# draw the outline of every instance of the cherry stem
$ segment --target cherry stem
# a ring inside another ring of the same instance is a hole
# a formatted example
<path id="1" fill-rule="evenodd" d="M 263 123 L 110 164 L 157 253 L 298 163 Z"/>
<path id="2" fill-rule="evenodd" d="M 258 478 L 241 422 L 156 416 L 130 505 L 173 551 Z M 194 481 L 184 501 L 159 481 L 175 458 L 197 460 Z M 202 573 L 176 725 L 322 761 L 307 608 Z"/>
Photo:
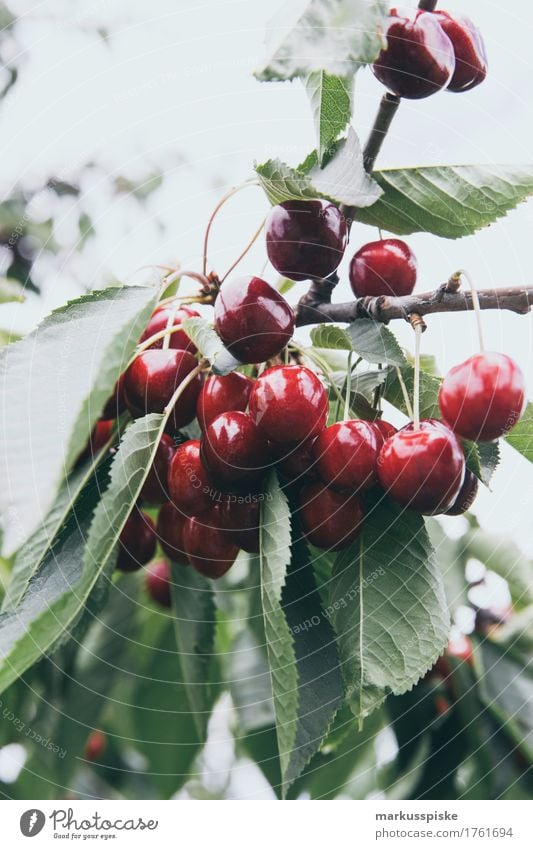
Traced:
<path id="1" fill-rule="evenodd" d="M 177 402 L 187 387 L 205 368 L 209 364 L 207 360 L 202 359 L 196 368 L 192 370 L 178 386 L 165 408 L 163 412 L 162 432 Z"/>
<path id="2" fill-rule="evenodd" d="M 350 418 L 351 387 L 352 367 L 352 356 L 353 352 L 351 350 L 348 355 L 347 368 L 347 372 L 345 393 L 344 408 L 343 420 L 346 421 Z"/>
<path id="3" fill-rule="evenodd" d="M 400 368 L 396 367 L 397 376 L 401 389 L 408 417 L 412 420 L 414 419 L 413 411 L 410 400 L 408 391 Z"/>
<path id="4" fill-rule="evenodd" d="M 252 247 L 260 235 L 265 225 L 266 219 L 265 218 L 243 251 L 222 277 L 220 280 L 221 285 L 229 275 L 243 259 Z"/>
<path id="5" fill-rule="evenodd" d="M 366 143 L 363 154 L 364 167 L 367 173 L 371 173 L 378 155 L 388 132 L 391 124 L 400 104 L 401 100 L 398 96 L 387 92 L 382 98 L 376 118 L 369 137 Z"/>
<path id="6" fill-rule="evenodd" d="M 417 322 L 414 327 L 415 333 L 415 351 L 414 374 L 413 403 L 413 422 L 415 430 L 420 429 L 420 359 L 421 337 L 423 330 L 423 325 Z"/>
<path id="7" fill-rule="evenodd" d="M 459 280 L 462 276 L 467 282 L 471 291 L 473 308 L 475 313 L 478 333 L 479 345 L 480 352 L 484 353 L 485 349 L 481 315 L 481 308 L 478 293 L 472 278 L 468 272 L 464 270 L 460 270 L 453 275 L 451 279 Z"/>
<path id="8" fill-rule="evenodd" d="M 167 321 L 165 329 L 165 334 L 163 338 L 162 347 L 163 350 L 167 350 L 169 347 L 176 314 L 178 308 L 177 303 L 174 303 L 169 311 L 169 315 Z"/>
<path id="9" fill-rule="evenodd" d="M 226 202 L 236 194 L 245 188 L 252 185 L 258 186 L 260 184 L 258 180 L 253 179 L 244 182 L 238 186 L 234 187 L 225 194 L 216 205 L 211 215 L 206 228 L 203 245 L 203 259 L 202 270 L 205 277 L 207 270 L 207 259 L 208 245 L 211 228 L 215 218 L 219 211 Z"/>

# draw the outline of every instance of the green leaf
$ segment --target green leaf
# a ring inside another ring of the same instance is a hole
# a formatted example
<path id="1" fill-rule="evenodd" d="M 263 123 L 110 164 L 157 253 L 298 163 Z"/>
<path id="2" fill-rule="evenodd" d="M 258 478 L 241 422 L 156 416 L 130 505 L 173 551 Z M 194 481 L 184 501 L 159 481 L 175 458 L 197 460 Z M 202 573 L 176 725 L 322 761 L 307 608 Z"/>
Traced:
<path id="1" fill-rule="evenodd" d="M 312 329 L 310 335 L 312 344 L 318 348 L 352 351 L 352 341 L 346 330 L 340 327 L 330 324 L 325 323 L 317 326 Z"/>
<path id="2" fill-rule="evenodd" d="M 368 319 L 358 319 L 349 326 L 346 331 L 351 338 L 354 351 L 368 362 L 376 364 L 388 364 L 401 367 L 406 365 L 406 359 L 393 333 L 381 323 Z"/>
<path id="3" fill-rule="evenodd" d="M 498 442 L 490 443 L 477 443 L 466 440 L 462 440 L 466 463 L 467 467 L 485 486 L 490 487 L 491 480 L 500 462 L 500 452 Z"/>
<path id="4" fill-rule="evenodd" d="M 494 571 L 507 581 L 515 610 L 520 610 L 533 603 L 533 564 L 509 538 L 504 535 L 500 536 L 487 533 L 482 528 L 470 528 L 461 540 L 462 547 L 466 557 L 471 557 L 479 560 L 490 570 Z"/>
<path id="5" fill-rule="evenodd" d="M 262 81 L 289 80 L 323 70 L 332 75 L 344 76 L 355 73 L 361 66 L 373 62 L 384 44 L 383 31 L 389 5 L 382 0 L 346 0 L 342 4 L 336 0 L 310 0 L 303 12 L 301 3 L 296 6 L 296 16 L 294 4 L 283 6 L 268 27 L 268 50 L 271 58 L 255 74 Z"/>
<path id="6" fill-rule="evenodd" d="M 440 411 L 438 403 L 438 397 L 441 380 L 421 371 L 420 376 L 420 418 L 440 418 Z M 408 415 L 408 411 L 406 407 L 401 385 L 395 369 L 389 369 L 386 378 L 383 397 L 390 403 Z M 412 403 L 414 386 L 414 370 L 410 365 L 401 369 L 401 374 L 409 397 Z"/>
<path id="7" fill-rule="evenodd" d="M 338 647 L 349 701 L 355 714 L 361 719 L 376 709 L 389 693 L 400 694 L 409 690 L 432 666 L 448 641 L 449 618 L 442 580 L 422 517 L 383 499 L 368 511 L 359 541 L 339 554 L 334 566 L 329 609 L 332 613 L 332 623 L 338 636 Z"/>
<path id="8" fill-rule="evenodd" d="M 12 302 L 23 302 L 25 299 L 24 288 L 18 280 L 6 278 L 0 278 L 0 304 Z"/>
<path id="9" fill-rule="evenodd" d="M 6 347 L 0 352 L 0 370 L 5 408 L 9 410 L 9 416 L 5 417 L 0 445 L 0 475 L 9 484 L 0 487 L 0 512 L 4 518 L 4 549 L 7 554 L 14 552 L 42 522 L 55 500 L 59 487 L 85 445 L 91 431 L 121 372 L 129 360 L 156 301 L 157 293 L 152 287 L 119 287 L 91 293 L 71 302 L 52 313 L 39 327 L 20 342 Z M 38 475 L 34 468 L 38 457 Z"/>
<path id="10" fill-rule="evenodd" d="M 533 462 L 533 403 L 529 402 L 527 405 L 523 415 L 511 431 L 505 438 L 506 442 L 510 445 L 530 462 Z"/>
<path id="11" fill-rule="evenodd" d="M 0 348 L 13 343 L 20 340 L 22 337 L 16 334 L 11 333 L 11 331 L 3 330 L 5 329 L 0 329 Z"/>
<path id="12" fill-rule="evenodd" d="M 201 355 L 211 363 L 213 370 L 216 374 L 227 374 L 242 364 L 230 355 L 230 353 L 224 346 L 220 338 L 211 324 L 203 318 L 197 317 L 190 317 L 182 320 L 182 327 L 198 349 Z"/>
<path id="13" fill-rule="evenodd" d="M 358 221 L 375 226 L 399 235 L 406 235 L 417 232 L 428 232 L 442 237 L 454 239 L 469 235 L 503 217 L 533 193 L 533 165 L 473 165 L 469 166 L 436 166 L 386 170 L 373 173 L 374 177 L 384 193 L 375 205 L 358 213 Z"/>
<path id="14" fill-rule="evenodd" d="M 321 166 L 332 144 L 345 129 L 350 122 L 352 110 L 353 76 L 334 76 L 323 70 L 319 70 L 308 75 L 304 82 L 311 105 L 314 117 L 317 137 L 318 158 Z"/>

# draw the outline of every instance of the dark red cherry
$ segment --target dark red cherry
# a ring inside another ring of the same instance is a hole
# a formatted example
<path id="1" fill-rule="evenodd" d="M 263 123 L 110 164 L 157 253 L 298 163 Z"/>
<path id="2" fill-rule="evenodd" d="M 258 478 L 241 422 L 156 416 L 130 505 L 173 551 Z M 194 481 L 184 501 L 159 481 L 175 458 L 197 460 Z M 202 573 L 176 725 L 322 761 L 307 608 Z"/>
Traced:
<path id="1" fill-rule="evenodd" d="M 141 353 L 127 370 L 125 381 L 125 391 L 128 407 L 134 416 L 138 417 L 151 412 L 162 413 L 178 387 L 182 382 L 198 364 L 195 358 L 188 352 L 175 349 L 153 349 Z M 186 388 L 176 404 L 169 420 L 169 429 L 176 430 L 190 423 L 195 417 L 197 400 L 202 384 L 201 375 L 196 375 Z"/>
<path id="2" fill-rule="evenodd" d="M 190 563 L 198 572 L 206 577 L 216 579 L 225 574 L 232 566 L 237 556 L 239 550 L 222 526 L 220 514 L 220 509 L 217 505 L 212 511 L 199 517 L 191 517 L 185 520 L 183 532 L 183 543 Z"/>
<path id="3" fill-rule="evenodd" d="M 316 436 L 325 426 L 328 413 L 328 398 L 326 390 L 316 374 L 306 367 L 294 365 L 292 366 L 275 366 L 267 370 L 256 380 L 250 397 L 249 408 L 251 417 L 265 436 L 274 443 L 298 443 Z"/>
<path id="4" fill-rule="evenodd" d="M 351 262 L 349 272 L 350 284 L 353 292 L 357 297 L 376 296 L 386 295 L 391 296 L 402 296 L 411 294 L 415 286 L 417 277 L 417 262 L 414 254 L 406 243 L 398 239 L 384 239 L 368 243 L 361 247 L 355 254 Z"/>
<path id="5" fill-rule="evenodd" d="M 110 420 L 98 420 L 89 439 L 89 443 L 84 452 L 83 456 L 89 455 L 93 457 L 109 442 L 113 431 L 114 421 Z"/>
<path id="6" fill-rule="evenodd" d="M 197 408 L 197 417 L 203 431 L 220 414 L 229 411 L 245 411 L 248 405 L 249 397 L 254 383 L 252 379 L 238 372 L 233 372 L 224 376 L 213 375 L 204 383 L 198 399 Z"/>
<path id="7" fill-rule="evenodd" d="M 446 512 L 456 500 L 464 479 L 465 469 L 464 455 L 460 444 L 454 433 L 444 424 L 437 419 L 422 420 L 417 430 L 412 423 L 403 428 L 386 441 L 380 452 L 377 467 L 379 480 L 384 490 L 399 504 L 427 515 L 432 515 Z"/>
<path id="8" fill-rule="evenodd" d="M 471 89 L 483 82 L 487 74 L 488 65 L 484 42 L 481 33 L 469 18 L 465 16 L 454 17 L 447 12 L 438 10 L 434 13 L 440 23 L 441 27 L 452 43 L 455 56 L 455 70 L 447 89 L 453 92 L 463 92 Z"/>
<path id="9" fill-rule="evenodd" d="M 183 529 L 186 517 L 171 502 L 167 502 L 160 509 L 157 520 L 157 537 L 160 545 L 167 556 L 174 562 L 184 566 L 188 564 L 188 559 L 183 547 Z"/>
<path id="10" fill-rule="evenodd" d="M 387 46 L 380 53 L 373 66 L 374 75 L 395 95 L 411 99 L 425 98 L 448 86 L 455 69 L 455 56 L 452 42 L 443 30 L 434 14 L 422 11 L 415 12 L 413 17 L 404 16 L 392 8 L 386 32 Z"/>
<path id="11" fill-rule="evenodd" d="M 131 572 L 136 571 L 150 561 L 155 554 L 156 546 L 156 534 L 154 525 L 150 517 L 136 507 L 126 521 L 119 538 L 119 547 L 116 568 L 124 572 Z"/>
<path id="12" fill-rule="evenodd" d="M 92 762 L 99 761 L 107 747 L 107 735 L 103 732 L 99 730 L 94 730 L 88 736 L 85 747 L 85 759 Z"/>
<path id="13" fill-rule="evenodd" d="M 355 540 L 360 531 L 364 513 L 359 496 L 336 491 L 319 483 L 311 483 L 303 487 L 299 496 L 299 513 L 305 535 L 311 543 L 319 548 L 336 551 L 345 547 Z"/>
<path id="14" fill-rule="evenodd" d="M 464 514 L 469 510 L 474 502 L 477 495 L 479 483 L 477 477 L 468 469 L 466 469 L 464 481 L 459 493 L 451 507 L 446 511 L 446 515 L 457 516 Z"/>
<path id="15" fill-rule="evenodd" d="M 493 352 L 474 355 L 462 363 L 452 368 L 445 377 L 442 383 L 439 396 L 439 403 L 442 417 L 459 436 L 476 441 L 493 441 L 503 436 L 512 429 L 522 414 L 525 402 L 525 385 L 523 375 L 518 365 L 507 355 Z"/>
<path id="16" fill-rule="evenodd" d="M 169 500 L 168 485 L 168 472 L 171 461 L 175 451 L 174 441 L 168 435 L 164 434 L 161 439 L 157 448 L 154 460 L 141 490 L 140 497 L 142 500 L 152 504 L 163 504 Z"/>
<path id="17" fill-rule="evenodd" d="M 248 414 L 237 410 L 220 414 L 209 426 L 204 433 L 201 444 L 201 454 L 204 464 L 215 481 L 225 489 L 235 489 L 252 488 L 259 483 L 269 462 L 269 455 L 266 440 L 255 423 Z"/>
<path id="18" fill-rule="evenodd" d="M 106 403 L 101 418 L 104 419 L 116 419 L 120 414 L 126 410 L 126 402 L 124 392 L 124 388 L 125 372 L 119 378 L 115 386 L 112 394 Z"/>
<path id="19" fill-rule="evenodd" d="M 360 420 L 348 420 L 331 425 L 319 434 L 314 445 L 314 451 L 320 476 L 325 484 L 336 489 L 344 489 L 354 492 L 368 488 L 376 481 L 375 470 L 380 446 L 375 427 L 371 422 Z"/>
<path id="20" fill-rule="evenodd" d="M 263 362 L 281 352 L 291 339 L 294 331 L 294 312 L 282 295 L 265 281 L 257 277 L 240 277 L 223 283 L 215 303 L 215 327 L 218 334 L 233 356 L 243 363 L 256 363 Z"/>
<path id="21" fill-rule="evenodd" d="M 181 328 L 182 319 L 190 317 L 199 317 L 199 313 L 195 310 L 185 306 L 180 307 L 176 309 L 170 305 L 157 307 L 140 339 L 140 343 L 144 342 L 152 336 L 167 329 L 170 321 L 173 331 L 170 336 L 169 343 L 169 348 L 186 350 L 193 354 L 197 353 L 197 348 L 182 328 L 175 331 L 175 328 Z M 154 349 L 163 347 L 163 337 L 152 344 L 149 348 Z"/>
<path id="22" fill-rule="evenodd" d="M 317 462 L 313 448 L 315 441 L 314 437 L 304 442 L 293 445 L 286 444 L 274 446 L 278 468 L 284 477 L 292 482 L 299 483 L 307 482 L 318 479 L 318 473 Z"/>
<path id="23" fill-rule="evenodd" d="M 171 580 L 169 564 L 166 560 L 161 559 L 152 562 L 146 570 L 145 585 L 148 595 L 157 603 L 161 606 L 168 608 L 172 607 L 171 592 Z"/>
<path id="24" fill-rule="evenodd" d="M 178 447 L 171 461 L 168 473 L 168 487 L 171 501 L 180 512 L 187 516 L 200 514 L 212 508 L 215 491 L 200 455 L 200 440 L 189 440 Z"/>
<path id="25" fill-rule="evenodd" d="M 260 511 L 261 503 L 257 496 L 250 495 L 245 497 L 229 496 L 221 506 L 220 511 L 221 523 L 234 543 L 241 549 L 250 553 L 258 553 L 260 545 Z"/>
<path id="26" fill-rule="evenodd" d="M 384 442 L 396 433 L 397 429 L 390 423 L 382 419 L 378 419 L 372 423 L 376 430 L 378 435 L 378 441 L 380 448 Z"/>
<path id="27" fill-rule="evenodd" d="M 293 280 L 304 280 L 312 277 L 325 278 L 336 270 L 343 257 L 347 242 L 347 226 L 344 216 L 336 206 L 328 201 L 316 199 L 317 200 L 290 200 L 273 207 L 266 221 L 266 244 L 269 260 L 279 273 Z"/>

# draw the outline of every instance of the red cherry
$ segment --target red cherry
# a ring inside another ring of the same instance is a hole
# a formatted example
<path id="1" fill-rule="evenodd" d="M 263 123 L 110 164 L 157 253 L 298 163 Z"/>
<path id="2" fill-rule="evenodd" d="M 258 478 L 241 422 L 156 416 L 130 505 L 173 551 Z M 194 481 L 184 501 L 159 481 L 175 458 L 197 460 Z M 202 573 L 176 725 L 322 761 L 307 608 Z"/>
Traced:
<path id="1" fill-rule="evenodd" d="M 422 11 L 416 12 L 413 18 L 398 13 L 396 9 L 392 9 L 386 31 L 387 46 L 380 53 L 373 66 L 374 75 L 395 95 L 412 99 L 424 98 L 446 87 L 450 81 L 455 69 L 455 56 L 452 43 L 443 30 L 434 14 Z"/>
<path id="2" fill-rule="evenodd" d="M 457 516 L 464 514 L 469 510 L 474 502 L 477 495 L 479 483 L 477 478 L 470 470 L 466 469 L 464 482 L 452 506 L 446 511 L 446 515 Z"/>
<path id="3" fill-rule="evenodd" d="M 85 756 L 86 760 L 93 762 L 99 761 L 107 747 L 107 735 L 103 732 L 99 730 L 95 730 L 90 733 L 87 739 L 85 747 Z"/>
<path id="4" fill-rule="evenodd" d="M 317 376 L 307 367 L 295 366 L 275 366 L 265 371 L 256 381 L 250 397 L 249 407 L 250 415 L 266 437 L 274 443 L 298 443 L 316 436 L 325 426 L 328 413 L 328 398 L 326 390 Z"/>
<path id="5" fill-rule="evenodd" d="M 136 571 L 150 561 L 155 554 L 156 544 L 156 536 L 154 524 L 149 516 L 136 507 L 126 521 L 119 538 L 119 547 L 116 568 L 121 571 L 126 572 Z"/>
<path id="6" fill-rule="evenodd" d="M 349 420 L 331 425 L 320 433 L 313 445 L 319 473 L 324 483 L 334 488 L 349 490 L 353 492 L 366 489 L 376 481 L 375 471 L 380 445 L 375 428 L 372 423 L 361 420 Z"/>
<path id="7" fill-rule="evenodd" d="M 188 559 L 183 547 L 183 529 L 186 517 L 169 501 L 160 509 L 157 521 L 157 538 L 163 550 L 172 561 L 183 566 L 188 565 Z"/>
<path id="8" fill-rule="evenodd" d="M 518 365 L 507 355 L 496 353 L 481 353 L 473 356 L 450 370 L 442 382 L 439 397 L 439 404 L 443 419 L 461 437 L 475 441 L 493 441 L 509 432 L 521 416 L 525 402 L 525 385 L 523 375 Z"/>
<path id="9" fill-rule="evenodd" d="M 189 440 L 178 447 L 172 459 L 168 474 L 168 486 L 171 500 L 179 511 L 187 516 L 200 514 L 212 508 L 215 491 L 200 455 L 200 440 Z"/>
<path id="10" fill-rule="evenodd" d="M 257 363 L 262 362 L 280 353 L 286 346 L 292 337 L 294 330 L 294 314 L 292 309 L 280 293 L 259 277 L 244 277 L 234 279 L 223 284 L 215 302 L 215 327 L 218 334 L 231 353 L 243 363 Z"/>
<path id="11" fill-rule="evenodd" d="M 191 565 L 201 574 L 209 578 L 218 579 L 231 568 L 238 554 L 238 548 L 222 526 L 218 504 L 211 512 L 199 517 L 191 517 L 185 520 L 183 532 L 183 544 Z"/>
<path id="12" fill-rule="evenodd" d="M 302 483 L 318 479 L 318 472 L 314 449 L 315 438 L 314 437 L 304 442 L 293 445 L 286 444 L 275 446 L 274 449 L 277 455 L 277 462 L 278 468 L 284 477 L 290 481 Z"/>
<path id="13" fill-rule="evenodd" d="M 378 442 L 381 448 L 383 443 L 397 432 L 397 430 L 393 425 L 386 421 L 382 419 L 378 419 L 372 423 L 376 430 L 378 435 Z"/>
<path id="14" fill-rule="evenodd" d="M 101 418 L 104 419 L 116 419 L 120 414 L 126 410 L 126 401 L 124 393 L 125 372 L 119 378 L 110 397 L 106 403 Z"/>
<path id="15" fill-rule="evenodd" d="M 273 207 L 266 221 L 266 244 L 269 260 L 279 273 L 293 280 L 304 280 L 312 277 L 325 278 L 335 271 L 343 257 L 347 242 L 347 226 L 344 216 L 336 206 L 328 201 L 316 199 L 317 200 L 290 200 Z"/>
<path id="16" fill-rule="evenodd" d="M 252 379 L 238 372 L 233 372 L 224 376 L 213 375 L 204 383 L 198 399 L 197 408 L 197 417 L 203 431 L 220 414 L 231 410 L 244 412 L 247 408 L 250 394 L 254 383 Z"/>
<path id="17" fill-rule="evenodd" d="M 371 242 L 361 247 L 355 254 L 351 262 L 349 274 L 352 291 L 358 297 L 387 295 L 392 296 L 402 296 L 411 294 L 415 286 L 417 277 L 417 263 L 415 255 L 406 243 L 398 239 L 385 239 Z"/>
<path id="18" fill-rule="evenodd" d="M 154 312 L 147 326 L 140 339 L 140 343 L 144 342 L 152 336 L 162 331 L 167 329 L 169 321 L 172 321 L 171 328 L 181 327 L 182 319 L 190 317 L 199 317 L 200 314 L 195 310 L 185 306 L 176 309 L 171 306 L 159 306 Z M 186 350 L 193 354 L 197 354 L 197 348 L 191 340 L 183 330 L 174 330 L 170 336 L 169 343 L 169 348 L 176 349 Z M 149 349 L 159 349 L 163 347 L 163 337 L 151 345 Z"/>
<path id="19" fill-rule="evenodd" d="M 165 560 L 161 559 L 152 562 L 146 570 L 145 584 L 148 595 L 157 603 L 162 606 L 168 608 L 172 607 L 171 592 L 171 584 L 169 563 Z"/>
<path id="20" fill-rule="evenodd" d="M 167 481 L 169 466 L 175 451 L 174 441 L 168 435 L 164 434 L 161 439 L 157 448 L 153 463 L 141 490 L 140 497 L 143 501 L 154 504 L 162 504 L 169 500 L 168 487 Z"/>
<path id="21" fill-rule="evenodd" d="M 229 496 L 221 506 L 220 513 L 221 523 L 232 541 L 241 549 L 250 553 L 258 553 L 260 546 L 260 501 L 252 495 L 243 498 Z"/>
<path id="22" fill-rule="evenodd" d="M 439 22 L 441 27 L 452 43 L 455 55 L 455 70 L 447 89 L 453 92 L 462 92 L 470 90 L 483 82 L 487 74 L 488 65 L 484 42 L 481 33 L 467 16 L 453 17 L 447 12 L 438 10 L 434 13 Z"/>
<path id="23" fill-rule="evenodd" d="M 434 419 L 422 420 L 417 430 L 412 423 L 403 428 L 386 441 L 379 454 L 377 469 L 380 483 L 392 498 L 400 504 L 427 515 L 432 515 L 446 512 L 455 501 L 462 485 L 465 471 L 464 455 L 460 444 L 453 432 L 440 421 Z"/>
<path id="24" fill-rule="evenodd" d="M 195 358 L 188 352 L 175 349 L 155 349 L 146 351 L 138 355 L 126 372 L 125 389 L 127 404 L 133 415 L 138 417 L 151 412 L 162 413 L 178 387 L 182 382 L 198 364 Z M 197 374 L 182 393 L 169 420 L 169 428 L 176 430 L 190 423 L 195 418 L 196 404 L 202 384 L 202 378 Z"/>
<path id="25" fill-rule="evenodd" d="M 359 535 L 364 514 L 361 502 L 357 495 L 338 492 L 320 483 L 312 483 L 303 487 L 299 495 L 300 515 L 304 532 L 307 538 L 311 543 L 319 548 L 336 551 L 346 547 Z"/>
<path id="26" fill-rule="evenodd" d="M 114 420 L 98 420 L 89 438 L 89 442 L 84 451 L 83 456 L 89 455 L 93 457 L 99 452 L 110 439 L 113 431 L 114 424 Z"/>
<path id="27" fill-rule="evenodd" d="M 238 411 L 232 411 L 220 414 L 208 427 L 203 436 L 201 444 L 201 456 L 210 474 L 224 489 L 252 488 L 259 483 L 269 462 L 269 456 L 266 441 L 255 423 L 248 414 Z"/>

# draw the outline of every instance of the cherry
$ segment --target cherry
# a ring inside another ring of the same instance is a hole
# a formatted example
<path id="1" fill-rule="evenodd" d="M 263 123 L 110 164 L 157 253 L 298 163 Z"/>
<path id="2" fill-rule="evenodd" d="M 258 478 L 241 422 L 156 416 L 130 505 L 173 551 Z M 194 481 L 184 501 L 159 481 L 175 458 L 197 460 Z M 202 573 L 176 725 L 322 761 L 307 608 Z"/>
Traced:
<path id="1" fill-rule="evenodd" d="M 417 430 L 411 422 L 386 441 L 379 454 L 377 469 L 379 480 L 385 491 L 400 504 L 427 515 L 432 515 L 446 512 L 455 501 L 462 485 L 465 471 L 464 455 L 460 444 L 453 432 L 443 423 L 434 419 L 422 420 Z"/>
<path id="2" fill-rule="evenodd" d="M 384 442 L 396 433 L 397 433 L 397 429 L 390 423 L 382 419 L 377 419 L 372 423 L 376 430 L 378 435 L 378 442 L 381 447 Z"/>
<path id="3" fill-rule="evenodd" d="M 316 436 L 325 426 L 328 413 L 328 396 L 326 390 L 316 374 L 306 367 L 294 365 L 292 366 L 275 366 L 265 371 L 256 381 L 250 397 L 249 407 L 250 415 L 265 436 L 274 443 L 299 443 Z"/>
<path id="4" fill-rule="evenodd" d="M 167 329 L 170 320 L 173 331 L 169 340 L 169 348 L 176 349 L 186 350 L 193 354 L 197 354 L 197 348 L 187 335 L 184 330 L 174 330 L 174 328 L 179 328 L 183 319 L 190 317 L 199 317 L 200 314 L 195 310 L 185 306 L 176 309 L 171 305 L 164 305 L 156 308 L 145 330 L 140 338 L 140 343 L 144 342 L 152 336 Z M 163 337 L 151 345 L 149 349 L 159 349 L 163 347 Z"/>
<path id="5" fill-rule="evenodd" d="M 164 434 L 159 442 L 153 462 L 144 483 L 139 497 L 144 501 L 154 504 L 162 504 L 169 500 L 167 477 L 170 464 L 175 451 L 174 441 L 168 435 Z"/>
<path id="6" fill-rule="evenodd" d="M 317 464 L 313 447 L 316 439 L 314 437 L 304 442 L 294 445 L 283 445 L 281 455 L 277 461 L 278 468 L 284 477 L 292 482 L 303 482 L 318 479 L 318 473 Z M 277 446 L 278 450 L 282 446 Z"/>
<path id="7" fill-rule="evenodd" d="M 94 730 L 88 736 L 85 747 L 85 758 L 89 761 L 94 762 L 99 760 L 107 748 L 107 735 L 103 732 L 99 730 Z"/>
<path id="8" fill-rule="evenodd" d="M 459 436 L 476 441 L 493 441 L 506 434 L 516 424 L 522 413 L 525 402 L 525 385 L 523 375 L 517 364 L 507 355 L 492 352 L 475 355 L 450 370 L 442 382 L 439 397 L 439 403 L 442 417 Z"/>
<path id="9" fill-rule="evenodd" d="M 216 505 L 209 513 L 199 517 L 191 517 L 186 519 L 183 530 L 183 544 L 191 565 L 203 576 L 214 579 L 219 578 L 231 568 L 238 554 L 238 548 L 231 539 L 227 532 L 222 528 L 219 505 Z"/>
<path id="10" fill-rule="evenodd" d="M 224 376 L 211 376 L 204 384 L 198 398 L 197 407 L 197 417 L 203 431 L 220 414 L 231 410 L 240 411 L 246 410 L 254 381 L 250 378 L 238 372 L 233 372 Z"/>
<path id="11" fill-rule="evenodd" d="M 171 595 L 171 584 L 169 563 L 165 560 L 161 559 L 152 562 L 146 570 L 145 585 L 148 595 L 156 602 L 163 607 L 169 608 L 172 606 Z"/>
<path id="12" fill-rule="evenodd" d="M 454 17 L 447 12 L 438 10 L 434 13 L 438 20 L 441 27 L 452 43 L 455 56 L 455 70 L 447 89 L 453 92 L 462 92 L 470 90 L 484 81 L 488 69 L 488 65 L 484 42 L 480 32 L 470 19 L 465 16 Z"/>
<path id="13" fill-rule="evenodd" d="M 290 200 L 273 207 L 266 221 L 266 244 L 269 260 L 279 273 L 293 280 L 304 280 L 310 278 L 325 278 L 336 270 L 342 259 L 346 247 L 348 234 L 346 220 L 338 208 L 327 200 Z"/>
<path id="14" fill-rule="evenodd" d="M 387 46 L 380 53 L 373 66 L 374 75 L 395 95 L 411 99 L 425 98 L 446 87 L 450 81 L 455 69 L 455 56 L 452 42 L 443 30 L 434 14 L 418 10 L 412 18 L 399 13 L 392 8 L 386 32 Z"/>
<path id="15" fill-rule="evenodd" d="M 126 521 L 119 538 L 119 547 L 116 568 L 123 572 L 131 572 L 136 571 L 150 561 L 154 555 L 156 547 L 156 536 L 154 524 L 149 516 L 136 507 Z"/>
<path id="16" fill-rule="evenodd" d="M 466 469 L 464 481 L 459 493 L 451 507 L 446 511 L 446 515 L 457 516 L 464 514 L 470 509 L 476 498 L 479 484 L 477 478 L 470 470 Z"/>
<path id="17" fill-rule="evenodd" d="M 165 553 L 173 562 L 184 566 L 188 564 L 188 559 L 183 547 L 183 529 L 186 517 L 169 501 L 160 509 L 157 521 L 157 535 L 159 543 Z"/>
<path id="18" fill-rule="evenodd" d="M 314 450 L 320 476 L 325 484 L 337 489 L 345 489 L 353 492 L 366 489 L 376 481 L 375 469 L 382 440 L 378 440 L 376 429 L 371 422 L 360 420 L 349 420 L 331 425 L 320 433 L 314 445 Z"/>
<path id="19" fill-rule="evenodd" d="M 106 420 L 117 418 L 120 414 L 126 410 L 126 401 L 124 393 L 125 372 L 120 376 L 113 390 L 112 394 L 106 403 L 101 418 Z"/>
<path id="20" fill-rule="evenodd" d="M 416 283 L 417 275 L 417 262 L 414 254 L 406 243 L 398 239 L 383 239 L 363 245 L 355 254 L 350 265 L 349 275 L 351 288 L 356 297 L 377 296 L 385 295 L 392 296 L 403 296 L 411 294 Z"/>
<path id="21" fill-rule="evenodd" d="M 175 349 L 153 349 L 141 353 L 127 370 L 125 380 L 125 391 L 128 407 L 133 415 L 137 417 L 151 412 L 162 413 L 179 385 L 197 365 L 196 359 L 188 352 Z M 178 429 L 190 423 L 195 418 L 196 404 L 202 384 L 201 375 L 196 375 L 190 384 L 186 387 L 174 408 L 169 420 L 169 428 Z"/>
<path id="22" fill-rule="evenodd" d="M 260 502 L 256 496 L 247 496 L 246 498 L 228 497 L 221 506 L 220 513 L 221 523 L 231 540 L 241 549 L 250 553 L 258 553 L 260 548 Z"/>
<path id="23" fill-rule="evenodd" d="M 209 472 L 221 487 L 232 489 L 253 488 L 261 479 L 269 460 L 267 443 L 258 427 L 249 415 L 240 411 L 232 411 L 220 414 L 209 426 L 204 433 L 201 444 L 201 456 Z"/>
<path id="24" fill-rule="evenodd" d="M 217 333 L 233 355 L 243 363 L 257 363 L 262 362 L 278 354 L 289 343 L 294 331 L 294 314 L 292 309 L 280 293 L 259 277 L 242 277 L 225 282 L 221 287 L 215 303 L 215 326 Z"/>
<path id="25" fill-rule="evenodd" d="M 178 447 L 171 461 L 168 473 L 168 486 L 171 500 L 176 508 L 186 516 L 197 515 L 209 510 L 213 505 L 214 490 L 210 481 L 209 476 L 200 455 L 200 440 L 189 440 Z"/>
<path id="26" fill-rule="evenodd" d="M 359 535 L 364 514 L 363 507 L 357 495 L 338 492 L 320 483 L 311 483 L 303 487 L 300 493 L 299 500 L 301 521 L 305 535 L 311 543 L 319 548 L 336 551 L 348 546 Z"/>
<path id="27" fill-rule="evenodd" d="M 98 420 L 90 436 L 88 444 L 83 453 L 83 457 L 90 456 L 94 457 L 104 446 L 109 440 L 113 432 L 114 422 L 113 420 Z"/>

